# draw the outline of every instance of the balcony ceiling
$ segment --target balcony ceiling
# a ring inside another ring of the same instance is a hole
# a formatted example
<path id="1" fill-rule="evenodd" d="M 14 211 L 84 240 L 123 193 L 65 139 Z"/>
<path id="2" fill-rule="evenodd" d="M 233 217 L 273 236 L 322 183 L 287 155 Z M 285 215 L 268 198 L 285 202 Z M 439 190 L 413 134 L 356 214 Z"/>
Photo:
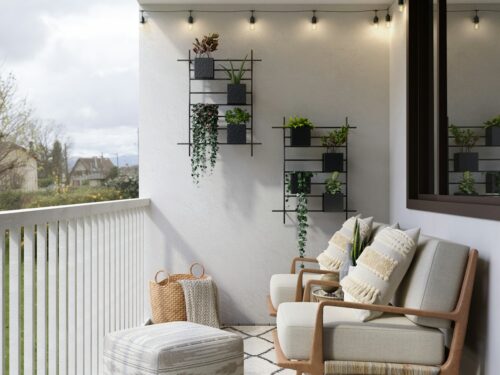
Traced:
<path id="1" fill-rule="evenodd" d="M 285 4 L 296 5 L 303 5 L 308 3 L 304 0 L 250 0 L 252 1 L 246 0 L 138 0 L 140 5 L 182 5 L 187 4 L 208 5 L 215 4 L 242 5 L 250 4 L 275 5 Z M 326 5 L 363 5 L 386 4 L 391 4 L 394 0 L 316 0 L 313 4 Z M 448 3 L 463 4 L 496 4 L 500 3 L 500 0 L 449 0 Z"/>

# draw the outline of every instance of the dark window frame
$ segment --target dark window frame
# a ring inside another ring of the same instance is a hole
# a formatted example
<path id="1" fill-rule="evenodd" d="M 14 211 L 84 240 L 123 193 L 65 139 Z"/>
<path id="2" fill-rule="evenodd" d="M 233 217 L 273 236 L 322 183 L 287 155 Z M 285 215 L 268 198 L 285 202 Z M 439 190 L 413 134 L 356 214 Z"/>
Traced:
<path id="1" fill-rule="evenodd" d="M 433 16 L 433 0 L 408 0 L 408 9 L 407 74 L 407 208 L 418 210 L 496 220 L 500 220 L 500 198 L 453 196 L 448 196 L 448 123 L 447 92 L 447 33 L 446 0 L 438 0 L 437 39 L 437 77 L 434 77 Z M 434 193 L 434 141 L 438 142 L 438 195 Z M 434 140 L 434 84 L 437 78 L 438 139 Z"/>

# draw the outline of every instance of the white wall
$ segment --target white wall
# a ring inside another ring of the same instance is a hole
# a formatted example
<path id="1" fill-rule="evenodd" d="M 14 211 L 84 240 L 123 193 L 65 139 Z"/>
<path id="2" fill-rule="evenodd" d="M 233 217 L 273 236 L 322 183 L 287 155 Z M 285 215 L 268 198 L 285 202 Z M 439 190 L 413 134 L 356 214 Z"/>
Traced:
<path id="1" fill-rule="evenodd" d="M 206 14 L 197 15 L 194 31 L 188 32 L 185 14 L 152 13 L 141 31 L 140 71 L 141 76 L 140 181 L 141 195 L 152 199 L 151 225 L 147 226 L 147 246 L 151 254 L 147 272 L 151 278 L 157 269 L 165 267 L 171 272 L 185 272 L 192 261 L 201 261 L 220 286 L 222 320 L 226 323 L 270 323 L 265 304 L 269 280 L 272 273 L 287 272 L 291 258 L 297 255 L 295 226 L 290 221 L 284 226 L 281 215 L 270 211 L 281 208 L 282 190 L 282 134 L 270 127 L 281 125 L 282 117 L 296 114 L 306 116 L 319 125 L 340 125 L 348 115 L 352 124 L 359 128 L 350 135 L 350 205 L 385 222 L 389 215 L 389 60 L 389 31 L 383 26 L 376 30 L 371 24 L 372 14 L 319 14 L 318 30 L 311 31 L 309 14 L 258 14 L 256 31 L 248 30 L 248 15 Z M 214 174 L 203 179 L 199 188 L 192 185 L 187 147 L 175 144 L 187 141 L 188 80 L 186 63 L 177 62 L 176 58 L 186 58 L 193 38 L 214 31 L 221 33 L 221 47 L 217 57 L 241 57 L 253 48 L 258 58 L 262 58 L 255 71 L 255 137 L 263 146 L 256 146 L 255 155 L 252 159 L 245 147 L 222 147 Z M 326 247 L 327 240 L 344 220 L 343 214 L 310 214 L 310 231 L 307 255 L 315 256 Z"/>
<path id="2" fill-rule="evenodd" d="M 469 321 L 469 329 L 464 356 L 463 374 L 497 374 L 500 366 L 500 323 L 498 318 L 500 314 L 500 294 L 496 288 L 500 281 L 500 257 L 498 249 L 500 241 L 500 226 L 498 222 L 412 210 L 406 209 L 406 60 L 406 40 L 404 18 L 397 12 L 390 47 L 390 186 L 390 213 L 391 221 L 399 221 L 403 227 L 419 226 L 427 234 L 448 239 L 477 248 L 480 253 L 480 260 L 474 295 L 471 317 Z M 471 31 L 473 26 L 469 24 Z"/>

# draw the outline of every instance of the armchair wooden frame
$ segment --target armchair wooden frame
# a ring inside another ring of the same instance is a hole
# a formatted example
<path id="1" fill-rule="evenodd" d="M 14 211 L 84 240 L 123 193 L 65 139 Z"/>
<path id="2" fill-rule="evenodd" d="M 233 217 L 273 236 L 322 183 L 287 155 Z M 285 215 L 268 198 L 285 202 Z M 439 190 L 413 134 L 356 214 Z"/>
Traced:
<path id="1" fill-rule="evenodd" d="M 304 288 L 303 283 L 304 274 L 328 274 L 337 273 L 332 271 L 304 268 L 299 271 L 296 287 L 295 302 L 299 302 L 303 301 L 304 292 Z M 316 264 L 318 263 L 317 259 L 313 258 L 309 258 L 295 257 L 292 261 L 291 267 L 290 274 L 296 274 L 297 270 L 297 263 L 312 263 Z M 275 317 L 277 314 L 277 310 L 272 303 L 270 296 L 268 294 L 267 299 L 267 304 L 269 315 Z M 323 281 L 322 285 L 327 285 L 338 286 L 338 283 L 331 281 Z"/>
<path id="2" fill-rule="evenodd" d="M 476 249 L 471 249 L 469 255 L 462 285 L 457 304 L 454 310 L 450 312 L 432 311 L 383 305 L 374 305 L 354 303 L 339 301 L 331 301 L 319 303 L 316 319 L 311 352 L 309 360 L 291 360 L 286 357 L 281 348 L 278 337 L 277 330 L 273 331 L 273 335 L 278 366 L 296 370 L 298 375 L 306 373 L 313 375 L 324 375 L 323 332 L 323 318 L 324 308 L 328 306 L 335 306 L 347 308 L 368 310 L 403 315 L 407 314 L 417 316 L 450 320 L 454 323 L 453 335 L 448 356 L 444 364 L 440 366 L 440 375 L 459 375 L 461 359 L 467 327 L 472 294 L 477 264 L 478 253 Z M 308 301 L 310 296 L 307 292 L 313 284 L 318 284 L 316 280 L 311 280 L 307 285 L 304 300 Z"/>

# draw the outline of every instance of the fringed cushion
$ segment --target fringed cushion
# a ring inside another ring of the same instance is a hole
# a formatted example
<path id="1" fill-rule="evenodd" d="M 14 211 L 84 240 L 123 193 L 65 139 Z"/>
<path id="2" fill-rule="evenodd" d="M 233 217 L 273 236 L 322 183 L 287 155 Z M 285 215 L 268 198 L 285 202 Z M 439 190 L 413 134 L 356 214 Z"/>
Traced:
<path id="1" fill-rule="evenodd" d="M 329 241 L 327 249 L 320 254 L 317 258 L 319 264 L 322 269 L 332 271 L 339 272 L 348 256 L 348 252 L 353 239 L 354 229 L 356 220 L 358 220 L 360 227 L 360 231 L 362 238 L 369 238 L 372 230 L 373 221 L 373 217 L 362 219 L 360 219 L 361 215 L 356 215 L 358 216 L 352 217 L 345 222 L 340 230 L 335 233 Z"/>
<path id="2" fill-rule="evenodd" d="M 440 373 L 440 368 L 435 366 L 428 366 L 388 363 L 366 362 L 336 361 L 325 361 L 325 375 L 337 375 L 341 374 L 346 375 L 421 375 L 436 375 Z"/>
<path id="3" fill-rule="evenodd" d="M 420 230 L 414 229 L 405 232 L 394 228 L 386 228 L 377 234 L 372 244 L 367 246 L 357 261 L 357 266 L 351 269 L 348 274 L 340 283 L 343 289 L 346 301 L 368 304 L 378 304 L 385 305 L 390 302 L 409 267 L 415 253 Z M 373 311 L 359 310 L 359 317 L 361 321 L 366 321 L 381 315 L 383 313 Z"/>

